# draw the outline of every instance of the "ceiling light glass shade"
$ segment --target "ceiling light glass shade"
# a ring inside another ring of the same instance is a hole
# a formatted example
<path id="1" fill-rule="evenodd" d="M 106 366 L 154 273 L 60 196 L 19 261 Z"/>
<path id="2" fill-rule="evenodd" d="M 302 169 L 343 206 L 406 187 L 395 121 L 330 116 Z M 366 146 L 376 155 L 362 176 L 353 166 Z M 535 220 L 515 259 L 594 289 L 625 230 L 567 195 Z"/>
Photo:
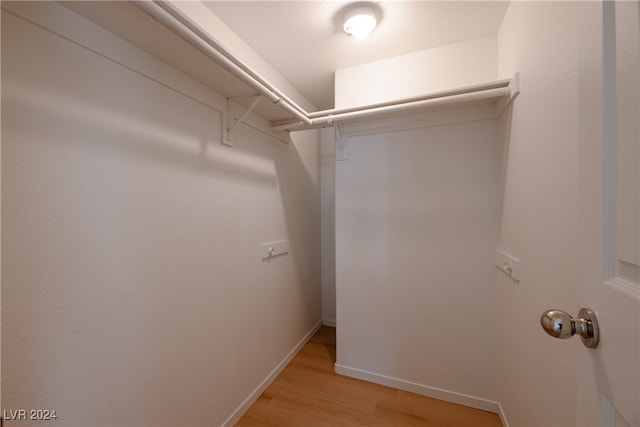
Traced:
<path id="1" fill-rule="evenodd" d="M 345 19 L 343 28 L 346 33 L 358 39 L 362 40 L 366 39 L 376 26 L 377 22 L 374 10 L 372 8 L 365 6 L 358 6 L 348 11 L 345 15 Z"/>

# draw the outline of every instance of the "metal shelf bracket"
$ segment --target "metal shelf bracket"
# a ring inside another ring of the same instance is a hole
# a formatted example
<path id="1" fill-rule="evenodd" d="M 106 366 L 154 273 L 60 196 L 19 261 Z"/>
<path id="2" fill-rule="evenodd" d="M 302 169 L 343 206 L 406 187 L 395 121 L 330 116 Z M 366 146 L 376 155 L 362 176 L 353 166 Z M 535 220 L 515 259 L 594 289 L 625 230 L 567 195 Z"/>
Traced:
<path id="1" fill-rule="evenodd" d="M 222 144 L 229 146 L 233 146 L 232 138 L 234 129 L 241 123 L 242 123 L 263 98 L 264 95 L 258 94 L 252 103 L 242 114 L 236 121 L 229 125 L 229 121 L 233 120 L 232 109 L 231 101 L 240 97 L 231 98 L 227 98 L 227 111 L 223 113 L 222 134 Z"/>

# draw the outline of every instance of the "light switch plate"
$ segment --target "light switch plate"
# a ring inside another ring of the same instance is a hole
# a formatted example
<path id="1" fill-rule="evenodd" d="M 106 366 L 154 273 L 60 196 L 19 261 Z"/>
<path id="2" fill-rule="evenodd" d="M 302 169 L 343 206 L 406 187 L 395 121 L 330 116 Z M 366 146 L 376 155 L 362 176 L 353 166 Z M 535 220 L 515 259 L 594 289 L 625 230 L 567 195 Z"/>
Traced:
<path id="1" fill-rule="evenodd" d="M 275 257 L 281 255 L 283 255 L 289 252 L 289 242 L 285 240 L 286 241 L 281 241 L 269 243 L 261 244 L 261 257 L 263 260 Z"/>
<path id="2" fill-rule="evenodd" d="M 519 281 L 520 279 L 520 269 L 519 260 L 513 256 L 502 251 L 498 250 L 497 253 L 496 264 L 499 269 L 509 276 L 514 280 Z"/>

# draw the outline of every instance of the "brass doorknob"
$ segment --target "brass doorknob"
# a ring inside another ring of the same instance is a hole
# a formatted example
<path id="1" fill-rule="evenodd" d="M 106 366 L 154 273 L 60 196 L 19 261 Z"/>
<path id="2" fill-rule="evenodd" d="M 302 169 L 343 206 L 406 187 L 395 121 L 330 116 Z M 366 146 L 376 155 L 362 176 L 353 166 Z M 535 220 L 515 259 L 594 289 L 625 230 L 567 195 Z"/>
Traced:
<path id="1" fill-rule="evenodd" d="M 589 348 L 596 348 L 599 341 L 599 328 L 595 314 L 591 309 L 581 308 L 578 315 L 578 318 L 574 318 L 564 311 L 555 309 L 544 312 L 541 317 L 540 321 L 543 328 L 548 334 L 554 337 L 562 339 L 570 338 L 576 333 L 580 335 L 584 345 Z"/>

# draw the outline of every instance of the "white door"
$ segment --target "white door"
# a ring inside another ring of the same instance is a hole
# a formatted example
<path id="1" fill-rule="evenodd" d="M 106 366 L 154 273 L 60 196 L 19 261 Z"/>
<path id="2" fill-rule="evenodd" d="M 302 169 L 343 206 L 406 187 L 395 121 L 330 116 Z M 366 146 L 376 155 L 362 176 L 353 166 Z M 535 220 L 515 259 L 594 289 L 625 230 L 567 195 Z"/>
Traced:
<path id="1" fill-rule="evenodd" d="M 579 82 L 579 119 L 580 151 L 579 156 L 580 278 L 581 295 L 576 299 L 580 306 L 595 310 L 600 328 L 600 342 L 596 349 L 581 348 L 578 364 L 577 426 L 640 426 L 640 187 L 640 70 L 640 3 L 636 1 L 606 1 L 583 4 L 578 36 L 580 45 L 578 76 Z"/>

